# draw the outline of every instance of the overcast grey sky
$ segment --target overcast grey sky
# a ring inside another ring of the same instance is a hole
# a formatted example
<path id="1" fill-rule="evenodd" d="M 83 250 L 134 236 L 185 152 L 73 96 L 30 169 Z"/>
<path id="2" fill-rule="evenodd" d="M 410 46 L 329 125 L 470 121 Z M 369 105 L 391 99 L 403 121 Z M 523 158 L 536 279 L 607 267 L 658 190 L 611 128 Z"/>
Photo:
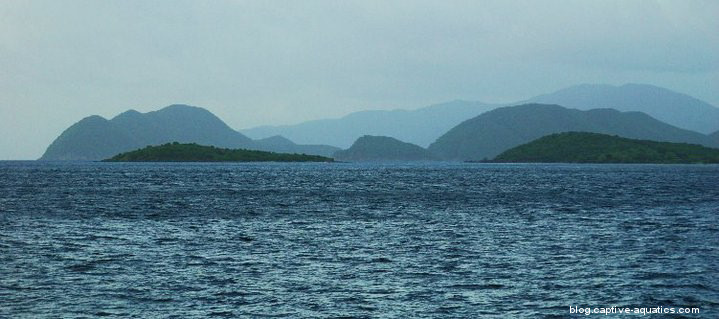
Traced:
<path id="1" fill-rule="evenodd" d="M 719 1 L 386 1 L 127 1 L 0 1 L 0 159 L 35 159 L 68 126 L 88 115 L 97 114 L 108 118 L 131 108 L 145 113 L 176 102 L 206 107 L 236 129 L 266 124 L 287 124 L 318 118 L 337 117 L 356 110 L 373 109 L 416 108 L 453 99 L 510 102 L 580 83 L 648 83 L 687 93 L 719 107 Z"/>

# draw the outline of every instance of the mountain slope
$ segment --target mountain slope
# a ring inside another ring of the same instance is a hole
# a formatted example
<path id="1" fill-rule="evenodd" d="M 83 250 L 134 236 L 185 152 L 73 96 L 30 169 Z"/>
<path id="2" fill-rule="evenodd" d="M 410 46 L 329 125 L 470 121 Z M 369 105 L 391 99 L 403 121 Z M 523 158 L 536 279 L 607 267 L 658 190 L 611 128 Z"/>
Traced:
<path id="1" fill-rule="evenodd" d="M 579 132 L 566 132 L 545 136 L 526 144 L 521 145 L 506 151 L 496 157 L 492 162 L 539 163 L 719 163 L 719 149 L 705 147 L 692 144 L 660 142 L 632 139 L 595 133 Z"/>
<path id="2" fill-rule="evenodd" d="M 327 146 L 317 145 L 305 146 L 286 141 L 282 147 L 275 147 L 273 141 L 255 141 L 232 129 L 210 112 L 202 108 L 184 105 L 171 105 L 160 110 L 146 113 L 129 110 L 109 120 L 96 116 L 86 118 L 67 129 L 50 145 L 40 160 L 100 160 L 124 152 L 150 145 L 158 145 L 171 142 L 192 143 L 235 149 L 256 149 L 268 151 L 330 155 L 338 149 Z"/>
<path id="3" fill-rule="evenodd" d="M 278 135 L 254 141 L 257 144 L 256 149 L 266 151 L 285 153 L 310 154 L 330 157 L 337 151 L 341 150 L 340 148 L 328 145 L 299 145 L 282 136 Z"/>
<path id="4" fill-rule="evenodd" d="M 425 147 L 446 131 L 465 120 L 497 107 L 477 102 L 459 101 L 448 102 L 415 110 L 369 111 L 356 112 L 338 119 L 327 119 L 304 122 L 296 125 L 278 126 L 263 126 L 239 131 L 253 138 L 263 138 L 277 135 L 281 135 L 301 144 L 326 144 L 347 148 L 358 138 L 365 135 L 389 136 Z"/>
<path id="5" fill-rule="evenodd" d="M 356 140 L 350 148 L 346 150 L 338 151 L 333 155 L 335 159 L 347 161 L 406 161 L 429 160 L 434 160 L 438 159 L 425 149 L 419 146 L 409 143 L 403 142 L 391 137 L 381 136 L 373 136 L 365 135 Z"/>
<path id="6" fill-rule="evenodd" d="M 131 134 L 136 140 L 140 140 L 146 145 L 155 145 L 169 142 L 194 143 L 231 148 L 245 148 L 254 146 L 252 140 L 232 129 L 212 113 L 202 108 L 184 105 L 172 105 L 162 109 L 143 114 L 132 110 L 123 113 L 110 120 Z"/>
<path id="7" fill-rule="evenodd" d="M 679 93 L 660 87 L 643 84 L 627 84 L 620 86 L 584 84 L 563 89 L 553 93 L 538 96 L 530 99 L 526 102 L 561 105 L 567 107 L 585 110 L 599 108 L 612 108 L 621 111 L 637 111 L 645 113 L 661 121 L 678 127 L 695 131 L 705 134 L 719 130 L 719 108 L 688 95 Z"/>
<path id="8" fill-rule="evenodd" d="M 212 145 L 222 147 L 234 148 L 249 147 L 253 145 L 252 140 L 232 129 L 212 113 L 202 108 L 184 105 L 172 105 L 162 109 L 144 114 L 131 110 L 123 113 L 110 120 L 131 134 L 136 140 L 141 140 L 148 145 L 153 145 L 175 141 L 182 143 L 187 142 L 192 142 L 204 145 Z"/>
<path id="9" fill-rule="evenodd" d="M 719 145 L 719 131 L 712 133 L 708 135 L 709 139 L 716 145 Z"/>
<path id="10" fill-rule="evenodd" d="M 421 146 L 426 147 L 447 131 L 463 121 L 500 106 L 507 105 L 488 104 L 458 100 L 414 110 L 370 111 L 355 112 L 341 118 L 309 121 L 294 125 L 276 126 L 262 126 L 239 131 L 253 138 L 264 138 L 276 135 L 282 135 L 296 142 L 306 144 L 327 144 L 347 148 L 358 138 L 365 135 L 389 136 Z M 598 108 L 613 108 L 622 111 L 640 111 L 671 125 L 703 133 L 707 133 L 719 130 L 719 108 L 687 95 L 651 85 L 637 84 L 629 84 L 618 86 L 585 84 L 571 87 L 552 93 L 538 96 L 512 105 L 531 103 L 554 104 L 586 110 Z"/>
<path id="11" fill-rule="evenodd" d="M 598 109 L 586 111 L 565 108 L 557 105 L 527 104 L 518 106 L 498 108 L 466 121 L 448 131 L 429 147 L 430 151 L 448 160 L 473 160 L 490 159 L 510 148 L 520 145 L 549 134 L 572 131 L 594 132 L 631 138 L 673 142 L 680 142 L 713 146 L 717 145 L 708 136 L 669 125 L 640 112 L 621 112 L 611 109 Z"/>
<path id="12" fill-rule="evenodd" d="M 85 118 L 74 124 L 67 129 L 56 139 L 49 146 L 40 160 L 93 160 L 105 158 L 123 151 L 133 149 L 140 146 L 140 142 L 136 140 L 124 130 L 113 123 L 99 116 L 91 116 Z"/>

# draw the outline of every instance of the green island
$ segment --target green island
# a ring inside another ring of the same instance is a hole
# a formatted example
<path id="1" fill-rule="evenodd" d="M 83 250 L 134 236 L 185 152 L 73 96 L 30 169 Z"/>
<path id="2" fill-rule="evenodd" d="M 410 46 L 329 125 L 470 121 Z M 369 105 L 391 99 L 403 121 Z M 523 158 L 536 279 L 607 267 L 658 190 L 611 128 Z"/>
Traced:
<path id="1" fill-rule="evenodd" d="M 220 148 L 212 146 L 205 146 L 192 143 L 185 144 L 174 142 L 156 146 L 148 146 L 144 148 L 119 154 L 108 159 L 104 159 L 103 162 L 334 162 L 332 158 L 315 155 L 297 154 L 279 153 L 253 150 Z"/>
<path id="2" fill-rule="evenodd" d="M 500 154 L 492 160 L 482 162 L 509 163 L 649 163 L 672 164 L 719 163 L 719 149 L 710 148 L 693 144 L 662 142 L 632 139 L 598 133 L 576 132 L 564 132 L 545 136 L 528 143 L 510 149 Z"/>

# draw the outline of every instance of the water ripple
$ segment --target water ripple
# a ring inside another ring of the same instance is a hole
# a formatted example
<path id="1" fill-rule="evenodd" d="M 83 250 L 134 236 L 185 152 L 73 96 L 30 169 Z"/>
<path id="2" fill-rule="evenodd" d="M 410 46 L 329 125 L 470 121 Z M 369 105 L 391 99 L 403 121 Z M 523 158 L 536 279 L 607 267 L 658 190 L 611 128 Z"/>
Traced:
<path id="1" fill-rule="evenodd" d="M 326 317 L 567 318 L 569 306 L 701 307 L 700 318 L 717 318 L 719 306 L 719 165 L 633 165 L 355 164 L 135 164 L 0 162 L 0 317 Z"/>

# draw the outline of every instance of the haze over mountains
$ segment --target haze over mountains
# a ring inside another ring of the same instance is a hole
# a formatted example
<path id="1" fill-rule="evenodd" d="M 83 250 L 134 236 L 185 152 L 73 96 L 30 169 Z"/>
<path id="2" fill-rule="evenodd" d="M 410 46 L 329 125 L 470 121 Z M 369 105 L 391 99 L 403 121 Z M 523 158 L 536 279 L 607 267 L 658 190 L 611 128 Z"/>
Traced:
<path id="1" fill-rule="evenodd" d="M 518 106 L 498 108 L 466 121 L 455 127 L 439 138 L 428 149 L 446 160 L 474 160 L 491 159 L 506 150 L 550 134 L 573 131 L 600 133 L 630 138 L 658 141 L 690 143 L 716 147 L 718 143 L 711 140 L 709 136 L 669 125 L 640 112 L 621 112 L 611 109 L 597 109 L 586 111 L 570 109 L 558 105 L 527 104 Z"/>
<path id="2" fill-rule="evenodd" d="M 263 126 L 239 131 L 253 138 L 262 138 L 275 135 L 281 135 L 301 144 L 324 144 L 347 148 L 358 138 L 365 135 L 389 136 L 404 141 L 426 147 L 442 134 L 461 122 L 498 106 L 477 102 L 458 100 L 434 105 L 414 110 L 383 110 L 355 112 L 338 119 L 327 119 L 304 122 L 296 125 L 274 126 Z"/>
<path id="3" fill-rule="evenodd" d="M 170 142 L 193 143 L 229 148 L 240 148 L 287 153 L 302 153 L 326 156 L 331 156 L 342 147 L 351 149 L 336 154 L 346 160 L 406 160 L 439 158 L 447 160 L 473 160 L 490 159 L 505 150 L 549 134 L 570 131 L 594 132 L 648 140 L 691 143 L 714 147 L 719 146 L 719 128 L 710 136 L 662 122 L 647 114 L 635 111 L 623 112 L 607 108 L 583 111 L 562 106 L 536 103 L 507 107 L 458 100 L 414 110 L 374 111 L 355 112 L 339 119 L 317 120 L 289 126 L 266 126 L 242 131 L 260 139 L 254 140 L 231 128 L 206 109 L 184 105 L 173 105 L 157 111 L 145 113 L 129 110 L 109 120 L 96 116 L 90 116 L 74 124 L 60 135 L 47 149 L 41 160 L 98 160 L 149 145 L 158 145 Z M 630 84 L 619 87 L 596 85 L 580 85 L 530 99 L 545 101 L 555 100 L 582 109 L 590 109 L 594 106 L 616 106 L 621 109 L 639 109 L 654 113 L 686 126 L 699 127 L 705 131 L 714 126 L 719 126 L 719 118 L 715 123 L 712 119 L 719 109 L 691 97 L 653 86 Z M 298 145 L 293 140 L 310 145 Z"/>
<path id="4" fill-rule="evenodd" d="M 327 119 L 304 122 L 296 125 L 272 126 L 262 126 L 239 131 L 250 137 L 259 138 L 280 135 L 302 144 L 324 144 L 347 148 L 358 138 L 367 134 L 393 137 L 403 141 L 426 147 L 450 129 L 465 120 L 498 107 L 530 103 L 555 104 L 585 110 L 597 108 L 612 108 L 622 111 L 638 111 L 643 112 L 659 120 L 678 127 L 706 134 L 719 130 L 719 108 L 687 95 L 651 85 L 639 84 L 627 84 L 620 86 L 585 84 L 570 87 L 551 93 L 534 97 L 529 100 L 501 105 L 457 100 L 452 102 L 434 105 L 414 110 L 368 111 L 355 112 L 338 119 Z"/>
<path id="5" fill-rule="evenodd" d="M 48 148 L 40 160 L 101 160 L 120 153 L 151 145 L 157 145 L 171 142 L 194 143 L 234 149 L 239 148 L 282 152 L 303 153 L 329 156 L 339 148 L 320 145 L 300 145 L 276 138 L 255 141 L 232 129 L 213 114 L 202 108 L 184 105 L 171 105 L 160 110 L 146 113 L 129 110 L 109 120 L 96 115 L 85 118 L 66 129 Z"/>
<path id="6" fill-rule="evenodd" d="M 599 108 L 611 108 L 621 111 L 637 111 L 645 113 L 659 120 L 678 127 L 706 134 L 719 130 L 719 108 L 691 96 L 652 85 L 640 84 L 627 84 L 620 86 L 589 84 L 584 84 L 567 88 L 548 94 L 537 96 L 526 101 L 545 104 L 555 104 L 570 108 L 575 108 L 585 110 Z"/>

